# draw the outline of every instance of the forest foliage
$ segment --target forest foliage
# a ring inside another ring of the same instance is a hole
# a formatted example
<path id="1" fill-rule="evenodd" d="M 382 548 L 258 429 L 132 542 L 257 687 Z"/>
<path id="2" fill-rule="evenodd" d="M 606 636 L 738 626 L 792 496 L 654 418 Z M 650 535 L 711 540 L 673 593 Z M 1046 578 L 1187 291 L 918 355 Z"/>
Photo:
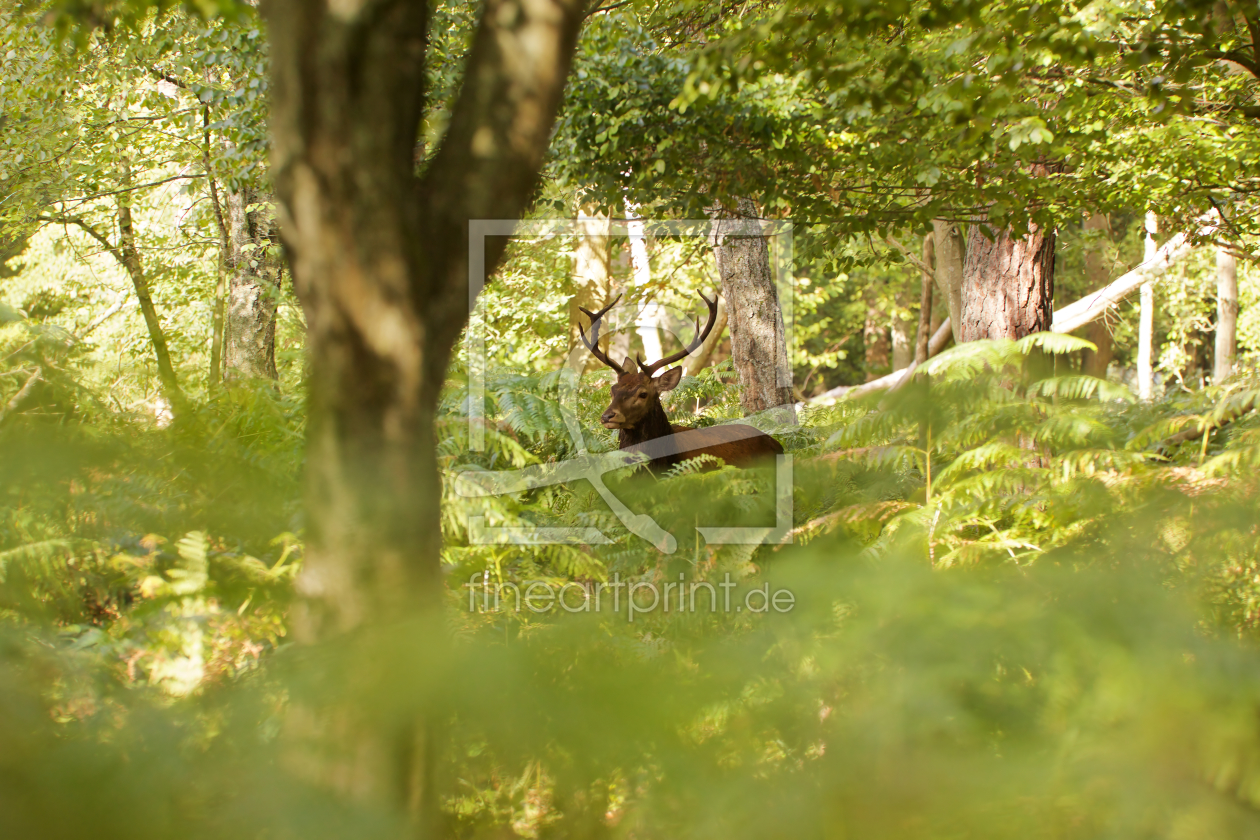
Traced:
<path id="1" fill-rule="evenodd" d="M 12 837 L 398 837 L 413 831 L 404 810 L 338 786 L 339 755 L 320 751 L 316 710 L 332 705 L 391 733 L 425 722 L 442 837 L 1253 837 L 1260 822 L 1260 393 L 1255 221 L 1256 85 L 1221 63 L 1253 36 L 1192 3 L 680 3 L 611 8 L 588 21 L 532 220 L 571 220 L 583 204 L 650 220 L 704 217 L 714 198 L 755 194 L 768 216 L 794 221 L 788 254 L 799 423 L 770 428 L 791 456 L 791 522 L 778 534 L 776 469 L 624 468 L 492 497 L 468 489 L 493 470 L 536 474 L 617 448 L 598 420 L 608 401 L 607 371 L 573 375 L 567 305 L 577 290 L 566 236 L 519 237 L 477 306 L 488 347 L 482 414 L 469 353 L 452 364 L 438 414 L 445 610 L 310 645 L 292 638 L 307 524 L 303 501 L 307 404 L 303 310 L 287 283 L 277 290 L 277 381 L 223 383 L 212 377 L 213 308 L 222 268 L 213 183 L 225 192 L 267 188 L 267 35 L 247 7 L 216 18 L 126 4 L 0 5 L 0 619 L 0 813 Z M 923 364 L 905 385 L 859 398 L 805 402 L 812 394 L 886 373 L 862 332 L 874 308 L 884 331 L 920 281 L 906 248 L 935 217 L 986 208 L 990 224 L 1059 227 L 1058 290 L 1064 304 L 1085 295 L 1085 252 L 1102 248 L 1114 277 L 1141 261 L 1141 216 L 1155 208 L 1170 236 L 1215 207 L 1228 222 L 1158 285 L 1159 393 L 1142 402 L 1124 378 L 1136 348 L 1136 307 L 1125 304 L 1111 322 L 1117 365 L 1107 379 L 1082 373 L 1083 338 L 1051 334 L 959 344 Z M 635 303 L 655 301 L 689 313 L 716 270 L 707 239 L 651 235 L 652 282 L 634 287 L 627 244 L 614 243 L 611 275 Z M 440 143 L 473 19 L 462 4 L 435 4 L 431 91 L 416 166 Z M 673 421 L 702 426 L 741 418 L 738 386 L 728 358 L 686 378 L 664 401 Z M 1208 375 L 1215 315 L 1214 244 L 1240 255 L 1240 365 L 1222 382 Z M 164 382 L 123 249 L 120 202 L 127 202 L 180 395 Z M 707 584 L 698 609 L 593 605 L 601 584 Z M 492 587 L 557 589 L 555 609 L 490 608 Z M 628 528 L 603 491 L 677 539 L 667 554 Z M 763 528 L 766 544 L 710 544 L 700 527 Z M 600 533 L 601 540 L 529 544 L 536 528 Z M 1061 178 L 1032 177 L 1024 165 L 1047 156 L 1073 162 Z M 1080 226 L 1090 211 L 1112 214 L 1106 240 Z"/>

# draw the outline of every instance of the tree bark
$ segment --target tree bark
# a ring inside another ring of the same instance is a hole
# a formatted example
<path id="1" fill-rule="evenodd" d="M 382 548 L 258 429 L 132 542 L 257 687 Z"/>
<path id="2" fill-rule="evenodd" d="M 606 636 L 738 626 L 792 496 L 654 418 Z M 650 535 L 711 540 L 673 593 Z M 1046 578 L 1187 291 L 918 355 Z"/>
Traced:
<path id="1" fill-rule="evenodd" d="M 250 187 L 228 195 L 229 247 L 225 262 L 229 278 L 224 354 L 224 377 L 225 381 L 278 378 L 275 360 L 275 334 L 281 264 L 272 244 L 273 226 L 266 211 L 256 206 L 263 197 Z"/>
<path id="2" fill-rule="evenodd" d="M 1140 288 L 1140 317 L 1137 368 L 1139 397 L 1145 401 L 1153 397 L 1153 330 L 1154 308 L 1153 281 L 1147 281 Z M 1154 236 L 1157 231 L 1157 216 L 1152 212 L 1147 212 L 1145 219 L 1145 232 L 1144 263 L 1152 262 L 1155 258 L 1158 250 Z"/>
<path id="3" fill-rule="evenodd" d="M 135 240 L 129 193 L 124 192 L 119 194 L 116 211 L 120 232 L 119 244 L 115 245 L 89 222 L 81 217 L 58 217 L 38 216 L 38 220 L 77 225 L 101 245 L 127 272 L 132 282 L 153 346 L 165 398 L 171 407 L 177 407 L 183 399 L 171 361 L 169 350 L 152 298 L 140 253 Z M 98 319 L 85 332 L 95 328 L 102 320 Z"/>
<path id="4" fill-rule="evenodd" d="M 733 361 L 741 388 L 741 405 L 746 415 L 778 407 L 793 405 L 790 361 L 787 353 L 783 316 L 770 264 L 768 244 L 762 231 L 756 207 L 751 200 L 740 198 L 733 213 L 720 208 L 714 211 L 714 253 L 726 305 Z"/>
<path id="5" fill-rule="evenodd" d="M 921 292 L 919 318 L 915 342 L 914 361 L 920 365 L 927 360 L 930 337 L 934 331 L 932 324 L 934 270 L 935 254 L 935 237 L 932 232 L 924 236 L 922 248 L 922 265 L 933 271 L 924 270 L 921 274 Z"/>
<path id="6" fill-rule="evenodd" d="M 1086 331 L 1086 338 L 1096 346 L 1096 351 L 1083 351 L 1082 368 L 1085 374 L 1106 379 L 1108 369 L 1113 357 L 1113 341 L 1108 324 L 1103 320 L 1096 320 L 1089 325 Z M 1107 256 L 1105 248 L 1095 245 L 1086 250 L 1085 261 L 1086 287 L 1091 292 L 1103 289 L 1111 282 Z M 1086 232 L 1100 232 L 1110 236 L 1110 220 L 1107 214 L 1092 213 L 1085 219 L 1084 228 Z"/>
<path id="7" fill-rule="evenodd" d="M 627 201 L 626 206 L 628 235 L 633 285 L 640 288 L 639 296 L 643 294 L 651 283 L 652 276 L 644 223 L 636 214 L 637 209 Z M 663 357 L 664 353 L 661 340 L 661 308 L 659 304 L 651 301 L 640 304 L 636 325 L 636 331 L 642 343 L 645 359 L 650 361 Z"/>
<path id="8" fill-rule="evenodd" d="M 963 283 L 966 256 L 962 231 L 957 223 L 940 220 L 933 220 L 934 235 L 935 279 L 947 307 L 952 326 L 955 343 L 960 343 L 962 317 Z"/>
<path id="9" fill-rule="evenodd" d="M 120 192 L 117 198 L 117 216 L 119 228 L 119 247 L 113 252 L 131 278 L 154 351 L 165 398 L 173 409 L 182 401 L 182 395 L 173 366 L 167 341 L 153 301 L 148 279 L 144 271 L 142 259 L 136 241 L 131 206 L 132 196 L 130 192 Z M 125 169 L 124 186 L 130 186 L 130 169 Z"/>
<path id="10" fill-rule="evenodd" d="M 216 267 L 217 271 L 212 313 L 212 331 L 210 355 L 209 391 L 215 391 L 222 382 L 223 374 L 222 359 L 224 340 L 227 257 L 231 246 L 230 237 L 211 162 L 211 132 L 210 108 L 207 104 L 203 109 L 204 144 L 203 149 L 203 166 L 219 238 L 219 256 Z M 207 69 L 207 81 L 210 74 Z"/>
<path id="11" fill-rule="evenodd" d="M 444 140 L 418 178 L 414 158 L 424 107 L 429 3 L 400 0 L 325 3 L 314 0 L 262 0 L 271 40 L 273 167 L 280 226 L 307 326 L 310 381 L 307 457 L 307 552 L 297 586 L 300 598 L 291 619 L 296 638 L 309 642 L 435 610 L 442 600 L 440 484 L 435 446 L 435 414 L 454 344 L 469 319 L 470 281 L 481 286 L 502 260 L 507 237 L 493 236 L 481 241 L 485 269 L 470 277 L 470 229 L 475 220 L 519 219 L 535 193 L 585 8 L 581 0 L 486 0 L 482 6 Z M 343 707 L 314 712 L 311 735 L 333 766 L 309 768 L 324 784 L 360 801 L 388 802 L 410 816 L 419 836 L 438 836 L 437 794 L 428 772 L 435 749 L 432 723 L 394 714 L 381 721 Z M 435 629 L 425 643 L 440 647 L 443 635 Z"/>
<path id="12" fill-rule="evenodd" d="M 1218 318 L 1215 343 L 1214 382 L 1218 384 L 1225 381 L 1232 374 L 1236 356 L 1237 319 L 1239 311 L 1236 258 L 1223 248 L 1218 248 L 1216 255 Z"/>
<path id="13" fill-rule="evenodd" d="M 910 315 L 910 295 L 904 288 L 895 295 L 895 309 L 893 314 L 891 327 L 892 349 L 892 367 L 893 371 L 905 369 L 914 361 L 915 351 L 915 322 Z"/>
<path id="14" fill-rule="evenodd" d="M 308 552 L 298 586 L 304 601 L 294 620 L 299 637 L 313 639 L 438 603 L 443 584 L 440 569 L 440 488 L 434 444 L 434 415 L 452 349 L 469 316 L 469 228 L 471 220 L 519 218 L 535 191 L 579 31 L 583 4 L 577 0 L 488 0 L 484 2 L 446 134 L 420 180 L 415 176 L 414 153 L 424 106 L 428 5 L 397 0 L 326 5 L 310 0 L 263 0 L 272 41 L 274 171 L 282 232 L 306 318 L 311 381 L 308 445 Z M 501 260 L 507 242 L 503 237 L 486 238 L 483 282 Z"/>
<path id="15" fill-rule="evenodd" d="M 685 375 L 694 376 L 708 366 L 715 350 L 721 342 L 725 333 L 728 322 L 728 318 L 725 299 L 719 297 L 717 315 L 714 328 L 699 348 L 682 362 Z"/>
<path id="16" fill-rule="evenodd" d="M 964 341 L 1001 338 L 1018 339 L 1050 328 L 1053 315 L 1052 305 L 1055 237 L 1053 231 L 1044 231 L 1034 225 L 1027 236 L 1017 240 L 1006 230 L 1000 230 L 992 242 L 982 234 L 979 224 L 974 224 L 969 231 L 962 289 L 962 325 L 956 334 Z"/>
<path id="17" fill-rule="evenodd" d="M 573 282 L 577 291 L 569 301 L 570 350 L 579 345 L 579 331 L 588 326 L 580 309 L 597 310 L 608 304 L 613 296 L 612 281 L 610 219 L 591 205 L 579 205 L 577 217 L 577 234 L 573 239 Z M 619 361 L 627 356 L 628 336 L 618 331 L 617 313 L 610 313 L 601 332 L 601 342 L 611 357 Z M 599 362 L 587 353 L 583 373 L 599 368 Z"/>
<path id="18" fill-rule="evenodd" d="M 866 381 L 870 382 L 883 376 L 885 371 L 891 367 L 888 321 L 886 312 L 879 306 L 873 288 L 868 288 L 866 294 L 866 304 L 867 310 L 863 328 L 864 365 L 866 373 Z"/>

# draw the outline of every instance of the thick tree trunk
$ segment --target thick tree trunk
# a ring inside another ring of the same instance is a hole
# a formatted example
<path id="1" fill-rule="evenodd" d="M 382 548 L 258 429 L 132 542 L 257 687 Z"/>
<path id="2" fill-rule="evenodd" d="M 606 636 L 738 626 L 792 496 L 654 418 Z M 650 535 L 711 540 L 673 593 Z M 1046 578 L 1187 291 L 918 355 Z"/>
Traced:
<path id="1" fill-rule="evenodd" d="M 1091 323 L 1086 330 L 1086 338 L 1096 345 L 1097 351 L 1084 351 L 1082 368 L 1085 374 L 1104 379 L 1113 357 L 1113 341 L 1108 324 L 1102 319 Z M 1094 244 L 1086 251 L 1085 260 L 1086 287 L 1090 292 L 1105 288 L 1110 281 L 1110 276 L 1106 248 Z M 1110 235 L 1110 220 L 1107 214 L 1091 213 L 1084 222 L 1084 229 L 1088 232 L 1098 232 Z"/>
<path id="2" fill-rule="evenodd" d="M 746 415 L 793 404 L 790 361 L 787 353 L 783 316 L 771 268 L 768 247 L 754 203 L 747 199 L 740 199 L 733 213 L 714 211 L 714 252 L 726 305 L 734 365 L 741 388 L 741 405 Z M 785 419 L 794 420 L 794 412 L 785 412 Z"/>
<path id="3" fill-rule="evenodd" d="M 935 237 L 932 232 L 924 236 L 922 248 L 922 263 L 926 270 L 922 271 L 919 318 L 916 335 L 914 355 L 914 361 L 918 364 L 924 363 L 928 358 L 930 336 L 935 330 L 933 323 L 933 295 L 935 248 Z"/>
<path id="4" fill-rule="evenodd" d="M 224 380 L 276 379 L 275 348 L 276 315 L 280 285 L 281 262 L 272 243 L 274 225 L 265 210 L 256 207 L 262 197 L 256 191 L 247 188 L 227 196 L 229 247 L 225 262 L 229 277 L 224 357 Z"/>
<path id="5" fill-rule="evenodd" d="M 934 219 L 934 253 L 935 277 L 938 288 L 947 307 L 955 341 L 960 343 L 963 300 L 963 281 L 966 256 L 962 231 L 957 223 Z"/>
<path id="6" fill-rule="evenodd" d="M 1216 255 L 1218 316 L 1215 346 L 1214 383 L 1224 382 L 1232 374 L 1236 356 L 1236 347 L 1237 321 L 1239 310 L 1236 258 L 1223 248 L 1218 248 Z"/>
<path id="7" fill-rule="evenodd" d="M 439 603 L 440 489 L 434 446 L 434 414 L 453 346 L 468 319 L 470 221 L 519 217 L 535 189 L 576 42 L 583 5 L 579 0 L 488 0 L 484 3 L 446 135 L 420 181 L 415 175 L 414 154 L 423 111 L 428 5 L 397 0 L 330 6 L 308 0 L 264 0 L 272 47 L 274 168 L 282 235 L 289 250 L 296 289 L 304 307 L 311 372 L 308 473 L 308 552 L 298 586 L 305 601 L 294 622 L 301 638 L 314 638 Z M 485 239 L 485 277 L 498 265 L 507 242 L 500 236 Z"/>
<path id="8" fill-rule="evenodd" d="M 454 344 L 469 318 L 470 281 L 480 286 L 503 258 L 506 237 L 469 238 L 474 221 L 520 218 L 536 188 L 585 7 L 581 0 L 484 0 L 445 137 L 419 179 L 414 158 L 423 113 L 429 3 L 394 0 L 325 4 L 316 0 L 262 0 L 271 39 L 273 166 L 281 230 L 306 318 L 310 376 L 307 469 L 307 552 L 297 586 L 301 599 L 291 620 L 299 641 L 321 640 L 371 623 L 387 623 L 440 605 L 442 598 L 440 484 L 435 447 L 435 412 Z M 340 707 L 306 710 L 307 732 L 295 719 L 295 752 L 309 739 L 326 761 L 301 763 L 321 783 L 361 801 L 386 802 L 411 815 L 416 836 L 437 836 L 437 796 L 430 772 L 435 749 L 433 723 L 396 714 L 378 721 L 361 710 Z M 483 248 L 484 266 L 470 277 L 470 241 Z M 441 647 L 441 633 L 433 631 L 424 643 Z"/>
<path id="9" fill-rule="evenodd" d="M 1154 288 L 1153 281 L 1148 281 L 1140 287 L 1140 309 L 1139 342 L 1137 364 L 1139 395 L 1142 400 L 1150 400 L 1153 395 L 1153 354 Z M 1157 231 L 1157 216 L 1152 212 L 1147 212 L 1145 219 L 1145 231 L 1144 264 L 1154 260 L 1158 249 L 1154 236 Z"/>
<path id="10" fill-rule="evenodd" d="M 1050 328 L 1053 315 L 1052 307 L 1055 235 L 1033 226 L 1026 237 L 1016 240 L 1004 229 L 991 242 L 976 224 L 971 227 L 968 239 L 962 289 L 962 326 L 956 333 L 964 341 L 1003 338 L 1018 339 Z"/>

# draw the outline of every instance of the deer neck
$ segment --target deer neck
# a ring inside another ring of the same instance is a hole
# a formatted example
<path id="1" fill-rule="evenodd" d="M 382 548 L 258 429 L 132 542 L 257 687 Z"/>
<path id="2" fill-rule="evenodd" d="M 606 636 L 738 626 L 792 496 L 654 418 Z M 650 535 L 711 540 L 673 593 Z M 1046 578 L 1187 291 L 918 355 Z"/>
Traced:
<path id="1" fill-rule="evenodd" d="M 668 418 L 660 402 L 656 400 L 645 417 L 634 427 L 621 429 L 619 433 L 619 449 L 624 449 L 644 442 L 673 434 L 673 430 Z"/>

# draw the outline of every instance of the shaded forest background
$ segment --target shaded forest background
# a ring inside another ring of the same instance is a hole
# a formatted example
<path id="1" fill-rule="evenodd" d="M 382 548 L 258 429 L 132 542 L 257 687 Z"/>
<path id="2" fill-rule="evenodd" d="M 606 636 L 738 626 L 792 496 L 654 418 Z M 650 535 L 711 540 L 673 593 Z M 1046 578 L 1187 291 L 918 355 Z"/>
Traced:
<path id="1" fill-rule="evenodd" d="M 3 3 L 0 18 L 0 807 L 16 836 L 483 837 L 1251 837 L 1260 819 L 1256 630 L 1260 625 L 1258 228 L 1260 8 L 1248 3 L 791 2 L 314 4 L 277 0 L 268 6 Z M 486 497 L 468 489 L 491 471 L 541 471 L 618 445 L 599 422 L 611 380 L 578 343 L 579 311 L 623 297 L 607 352 L 656 358 L 691 339 L 699 292 L 724 292 L 721 328 L 690 357 L 664 404 L 674 422 L 703 426 L 747 420 L 773 433 L 792 457 L 792 521 L 776 530 L 776 471 L 684 463 L 659 476 L 631 467 L 604 474 L 605 490 L 678 540 L 665 554 L 637 535 L 586 479 Z M 736 604 L 766 586 L 795 594 L 791 611 L 594 610 L 585 593 L 609 581 L 736 583 Z M 486 282 L 473 314 L 486 339 L 483 417 L 466 344 L 469 221 L 519 218 L 543 233 L 488 240 Z M 487 609 L 479 590 L 538 582 L 577 594 L 576 610 Z M 720 227 L 766 236 L 765 271 L 740 274 Z M 766 324 L 779 345 L 756 348 L 792 372 L 789 390 L 733 336 Z M 761 544 L 709 544 L 698 526 L 761 527 Z M 537 544 L 521 536 L 539 527 L 602 537 Z M 703 221 L 692 236 L 658 223 Z M 1114 306 L 1088 305 L 1120 282 Z"/>

